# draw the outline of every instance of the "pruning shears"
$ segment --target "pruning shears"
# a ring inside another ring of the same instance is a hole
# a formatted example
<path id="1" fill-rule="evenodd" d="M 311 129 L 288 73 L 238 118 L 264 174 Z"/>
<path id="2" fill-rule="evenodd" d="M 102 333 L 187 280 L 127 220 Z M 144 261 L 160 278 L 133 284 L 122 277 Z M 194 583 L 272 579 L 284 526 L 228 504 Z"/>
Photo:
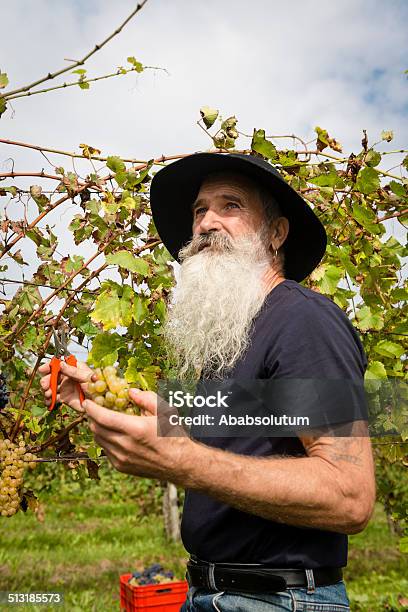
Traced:
<path id="1" fill-rule="evenodd" d="M 52 394 L 51 401 L 49 408 L 50 411 L 54 409 L 56 402 L 58 382 L 59 375 L 61 368 L 61 360 L 64 356 L 64 360 L 68 365 L 77 366 L 77 360 L 75 356 L 69 353 L 67 346 L 67 340 L 64 329 L 53 331 L 55 349 L 55 353 L 50 362 L 50 370 L 51 374 L 50 381 L 50 386 Z M 80 401 L 81 405 L 85 398 L 84 393 L 79 382 L 77 384 Z"/>

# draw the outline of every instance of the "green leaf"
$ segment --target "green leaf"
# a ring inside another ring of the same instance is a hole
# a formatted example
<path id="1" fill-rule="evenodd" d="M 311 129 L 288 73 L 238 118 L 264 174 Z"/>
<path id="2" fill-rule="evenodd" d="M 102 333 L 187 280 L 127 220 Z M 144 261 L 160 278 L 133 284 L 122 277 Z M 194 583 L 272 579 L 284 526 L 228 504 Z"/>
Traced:
<path id="1" fill-rule="evenodd" d="M 252 150 L 260 154 L 267 159 L 276 160 L 277 156 L 277 152 L 276 148 L 273 143 L 265 139 L 265 130 L 258 130 L 254 129 L 253 135 L 251 143 L 251 150 Z"/>
<path id="2" fill-rule="evenodd" d="M 368 166 L 361 169 L 358 174 L 357 177 L 355 188 L 362 193 L 367 195 L 374 192 L 379 189 L 380 185 L 379 175 L 377 171 L 373 168 Z"/>
<path id="3" fill-rule="evenodd" d="M 91 314 L 92 321 L 102 323 L 103 329 L 108 330 L 113 329 L 119 326 L 121 322 L 121 313 L 120 300 L 118 294 L 111 288 L 109 288 L 100 294 L 96 300 L 93 312 Z"/>
<path id="4" fill-rule="evenodd" d="M 219 111 L 215 109 L 208 106 L 204 106 L 200 108 L 200 113 L 205 125 L 207 129 L 211 127 L 214 123 L 218 117 Z"/>
<path id="5" fill-rule="evenodd" d="M 382 157 L 380 153 L 379 152 L 372 149 L 369 149 L 366 154 L 365 157 L 365 162 L 368 166 L 373 167 L 377 166 L 380 162 Z"/>
<path id="6" fill-rule="evenodd" d="M 373 312 L 369 306 L 363 306 L 357 313 L 358 326 L 361 331 L 368 331 L 369 329 L 378 330 L 382 329 L 384 325 L 383 317 L 381 313 L 377 312 Z"/>
<path id="7" fill-rule="evenodd" d="M 37 287 L 31 286 L 27 286 L 23 289 L 19 289 L 15 295 L 14 298 L 16 302 L 20 307 L 20 311 L 31 315 L 34 311 L 36 305 L 40 305 L 42 302 L 42 298 L 40 293 Z"/>
<path id="8" fill-rule="evenodd" d="M 370 379 L 383 379 L 387 378 L 387 376 L 386 371 L 384 366 L 381 362 L 377 361 L 371 361 L 367 369 L 365 374 L 365 378 Z"/>
<path id="9" fill-rule="evenodd" d="M 342 147 L 340 143 L 334 138 L 330 137 L 327 131 L 323 129 L 316 125 L 315 130 L 317 137 L 316 146 L 319 151 L 321 151 L 328 146 L 334 150 L 338 152 L 342 152 Z"/>
<path id="10" fill-rule="evenodd" d="M 125 373 L 125 378 L 128 382 L 136 385 L 142 390 L 151 390 L 155 388 L 157 375 L 160 373 L 160 367 L 151 365 L 141 370 L 137 370 L 136 364 L 132 364 L 132 367 L 128 368 Z"/>
<path id="11" fill-rule="evenodd" d="M 408 554 L 408 536 L 405 536 L 401 538 L 399 542 L 399 548 L 400 552 L 404 554 Z"/>
<path id="12" fill-rule="evenodd" d="M 166 316 L 167 310 L 165 301 L 161 298 L 155 304 L 154 308 L 154 312 L 158 319 L 162 322 L 163 322 Z"/>
<path id="13" fill-rule="evenodd" d="M 134 273 L 138 273 L 142 276 L 146 276 L 149 271 L 149 266 L 147 262 L 140 257 L 136 257 L 129 251 L 122 250 L 112 254 L 109 254 L 106 258 L 107 263 L 117 265 L 121 267 Z"/>
<path id="14" fill-rule="evenodd" d="M 408 289 L 404 288 L 396 288 L 391 291 L 390 297 L 392 301 L 392 303 L 395 303 L 401 301 L 407 301 L 408 299 Z"/>
<path id="15" fill-rule="evenodd" d="M 64 268 L 67 273 L 69 274 L 75 271 L 78 271 L 82 266 L 84 262 L 84 260 L 83 256 L 75 255 L 71 255 L 64 264 Z"/>
<path id="16" fill-rule="evenodd" d="M 37 345 L 38 347 L 38 343 L 39 331 L 35 326 L 31 326 L 24 331 L 22 343 L 24 349 L 29 350 L 34 350 Z"/>
<path id="17" fill-rule="evenodd" d="M 376 222 L 376 216 L 375 214 L 368 205 L 363 206 L 363 205 L 356 203 L 353 206 L 353 216 L 356 221 L 370 232 L 373 233 L 380 233 L 381 231 L 379 226 Z"/>
<path id="18" fill-rule="evenodd" d="M 30 186 L 30 194 L 33 199 L 36 203 L 38 207 L 40 212 L 43 212 L 45 208 L 50 202 L 50 201 L 42 192 L 42 187 L 37 185 L 34 185 Z"/>
<path id="19" fill-rule="evenodd" d="M 80 312 L 74 316 L 71 320 L 72 327 L 76 329 L 81 332 L 87 336 L 94 336 L 100 332 L 99 328 L 94 325 L 90 320 L 89 314 L 86 312 Z"/>
<path id="20" fill-rule="evenodd" d="M 126 166 L 124 162 L 122 161 L 120 157 L 116 156 L 109 156 L 106 163 L 107 167 L 111 170 L 116 173 L 118 172 L 122 172 L 126 171 Z"/>
<path id="21" fill-rule="evenodd" d="M 100 456 L 102 452 L 102 448 L 95 444 L 93 444 L 88 447 L 87 451 L 88 455 L 92 460 L 96 461 Z"/>
<path id="22" fill-rule="evenodd" d="M 137 59 L 133 56 L 129 56 L 128 58 L 127 56 L 127 61 L 131 64 L 138 73 L 142 72 L 144 68 L 143 67 L 142 63 L 136 60 Z"/>
<path id="23" fill-rule="evenodd" d="M 389 184 L 390 189 L 391 189 L 394 194 L 400 197 L 404 197 L 407 195 L 406 188 L 400 183 L 394 180 L 392 180 Z"/>
<path id="24" fill-rule="evenodd" d="M 338 176 L 335 170 L 328 173 L 322 174 L 308 179 L 308 182 L 318 186 L 325 187 L 336 187 L 341 188 L 344 186 L 344 182 L 342 178 Z"/>
<path id="25" fill-rule="evenodd" d="M 6 111 L 7 107 L 6 101 L 3 96 L 0 96 L 0 116 Z"/>
<path id="26" fill-rule="evenodd" d="M 90 88 L 90 84 L 87 82 L 83 82 L 79 81 L 78 83 L 80 88 L 86 90 Z"/>
<path id="27" fill-rule="evenodd" d="M 4 196 L 8 193 L 10 193 L 14 198 L 17 194 L 17 188 L 14 186 L 11 186 L 7 187 L 0 187 L 0 196 Z"/>
<path id="28" fill-rule="evenodd" d="M 405 349 L 399 344 L 388 340 L 382 340 L 374 346 L 374 351 L 383 356 L 388 357 L 395 358 L 399 358 L 405 353 Z"/>
<path id="29" fill-rule="evenodd" d="M 128 285 L 123 285 L 123 292 L 120 298 L 120 313 L 121 317 L 120 322 L 122 326 L 127 327 L 129 326 L 132 320 L 133 315 L 132 311 L 133 297 L 135 293 L 133 289 Z"/>
<path id="30" fill-rule="evenodd" d="M 8 77 L 6 73 L 1 73 L 0 71 L 0 89 L 2 89 L 6 87 L 8 85 L 9 81 Z"/>
<path id="31" fill-rule="evenodd" d="M 278 162 L 281 166 L 286 167 L 290 167 L 295 165 L 299 166 L 298 157 L 296 152 L 292 150 L 288 150 L 290 151 L 283 152 L 279 152 L 278 158 Z"/>
<path id="32" fill-rule="evenodd" d="M 122 206 L 128 210 L 135 210 L 139 208 L 141 203 L 141 199 L 139 196 L 133 197 L 127 196 L 120 201 L 120 206 Z"/>
<path id="33" fill-rule="evenodd" d="M 400 323 L 399 323 L 392 329 L 393 333 L 398 334 L 396 335 L 401 334 L 405 335 L 408 334 L 408 321 L 404 321 Z"/>
<path id="34" fill-rule="evenodd" d="M 136 294 L 134 301 L 133 308 L 133 318 L 135 322 L 139 324 L 145 319 L 148 314 L 147 302 L 148 300 Z"/>
<path id="35" fill-rule="evenodd" d="M 323 264 L 317 267 L 313 272 L 311 276 L 311 280 L 317 281 L 319 287 L 324 294 L 329 295 L 333 295 L 336 291 L 338 283 L 343 275 L 343 271 L 339 268 L 333 265 L 329 264 Z"/>
<path id="36" fill-rule="evenodd" d="M 71 72 L 73 74 L 78 74 L 82 76 L 83 75 L 87 73 L 86 69 L 77 69 Z"/>
<path id="37" fill-rule="evenodd" d="M 126 345 L 126 339 L 118 334 L 116 333 L 102 333 L 94 338 L 91 350 L 88 357 L 88 362 L 97 367 L 99 366 L 112 365 L 118 360 L 118 350 Z"/>

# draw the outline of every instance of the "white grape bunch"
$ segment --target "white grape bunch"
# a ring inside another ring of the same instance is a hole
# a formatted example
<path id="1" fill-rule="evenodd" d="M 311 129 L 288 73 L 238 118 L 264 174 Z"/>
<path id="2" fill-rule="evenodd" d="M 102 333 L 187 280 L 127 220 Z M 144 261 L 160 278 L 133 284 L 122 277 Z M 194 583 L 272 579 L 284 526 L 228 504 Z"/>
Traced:
<path id="1" fill-rule="evenodd" d="M 24 471 L 26 467 L 33 469 L 36 467 L 35 456 L 27 451 L 24 440 L 18 443 L 14 443 L 7 439 L 4 440 L 0 439 L 0 515 L 4 517 L 10 517 L 17 513 L 19 509 L 23 494 Z"/>
<path id="2" fill-rule="evenodd" d="M 133 415 L 138 414 L 137 408 L 131 401 L 129 397 L 129 392 L 130 386 L 128 382 L 120 377 L 115 366 L 107 366 L 103 368 L 97 368 L 90 377 L 90 381 L 87 385 L 87 392 L 91 397 L 93 401 L 103 407 Z"/>

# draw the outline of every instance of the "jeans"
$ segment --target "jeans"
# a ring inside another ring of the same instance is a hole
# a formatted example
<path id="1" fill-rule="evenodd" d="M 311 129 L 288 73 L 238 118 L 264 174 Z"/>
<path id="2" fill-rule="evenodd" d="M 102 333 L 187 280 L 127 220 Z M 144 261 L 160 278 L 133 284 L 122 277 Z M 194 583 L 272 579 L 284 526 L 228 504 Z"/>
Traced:
<path id="1" fill-rule="evenodd" d="M 316 587 L 313 593 L 306 588 L 289 588 L 283 592 L 269 594 L 257 593 L 250 593 L 216 592 L 200 588 L 191 587 L 188 592 L 186 601 L 180 609 L 180 612 L 293 612 L 350 612 L 350 606 L 345 587 L 344 580 L 332 585 Z"/>

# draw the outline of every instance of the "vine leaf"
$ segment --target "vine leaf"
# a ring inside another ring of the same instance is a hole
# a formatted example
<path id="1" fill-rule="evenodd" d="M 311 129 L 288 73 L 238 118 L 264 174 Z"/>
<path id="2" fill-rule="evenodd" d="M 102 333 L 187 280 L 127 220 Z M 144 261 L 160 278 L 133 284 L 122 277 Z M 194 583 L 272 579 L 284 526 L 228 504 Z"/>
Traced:
<path id="1" fill-rule="evenodd" d="M 361 169 L 358 174 L 355 187 L 359 191 L 364 194 L 370 194 L 376 191 L 380 186 L 379 173 L 373 168 L 368 166 Z"/>
<path id="2" fill-rule="evenodd" d="M 274 144 L 265 138 L 265 130 L 261 129 L 258 130 L 254 129 L 253 135 L 251 143 L 251 150 L 258 153 L 267 159 L 276 160 L 278 156 L 276 148 Z"/>
<path id="3" fill-rule="evenodd" d="M 9 81 L 7 74 L 8 73 L 1 73 L 0 71 L 0 89 L 2 89 L 6 87 L 8 85 Z"/>
<path id="4" fill-rule="evenodd" d="M 126 345 L 126 339 L 118 334 L 116 333 L 102 333 L 97 335 L 93 341 L 92 348 L 88 357 L 88 362 L 96 367 L 101 366 L 112 365 L 118 360 L 118 350 Z"/>
<path id="5" fill-rule="evenodd" d="M 132 65 L 136 72 L 140 73 L 141 72 L 144 70 L 143 64 L 141 62 L 137 61 L 135 57 L 133 56 L 129 56 L 128 58 L 127 56 L 127 61 Z"/>
<path id="6" fill-rule="evenodd" d="M 146 260 L 140 257 L 135 257 L 130 251 L 122 250 L 112 254 L 109 254 L 106 258 L 107 263 L 117 265 L 121 267 L 134 273 L 138 273 L 142 276 L 147 276 L 149 272 L 149 266 Z"/>
<path id="7" fill-rule="evenodd" d="M 324 129 L 323 129 L 316 125 L 315 130 L 317 136 L 316 147 L 319 152 L 323 151 L 327 146 L 333 150 L 338 152 L 342 152 L 342 145 L 335 139 L 329 136 L 328 132 Z"/>
<path id="8" fill-rule="evenodd" d="M 387 340 L 382 340 L 374 346 L 374 351 L 383 356 L 388 357 L 395 358 L 399 358 L 405 353 L 405 349 L 400 344 Z"/>
<path id="9" fill-rule="evenodd" d="M 200 113 L 205 125 L 207 129 L 211 127 L 217 119 L 219 112 L 217 109 L 212 108 L 208 106 L 204 106 L 200 108 Z"/>
<path id="10" fill-rule="evenodd" d="M 369 306 L 363 306 L 357 313 L 358 326 L 361 331 L 368 331 L 369 329 L 378 330 L 382 329 L 384 325 L 384 321 L 381 313 L 373 312 Z"/>

